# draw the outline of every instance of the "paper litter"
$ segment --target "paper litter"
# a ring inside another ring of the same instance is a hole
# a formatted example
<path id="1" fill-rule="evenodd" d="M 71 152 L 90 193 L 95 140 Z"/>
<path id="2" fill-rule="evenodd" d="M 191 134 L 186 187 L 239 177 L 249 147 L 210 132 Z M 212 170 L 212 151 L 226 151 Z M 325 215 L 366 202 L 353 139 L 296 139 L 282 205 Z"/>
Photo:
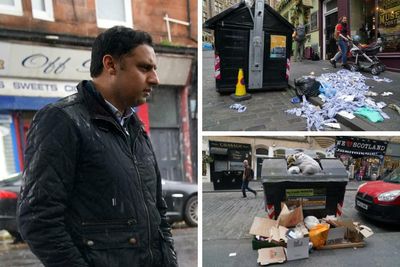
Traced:
<path id="1" fill-rule="evenodd" d="M 236 110 L 240 113 L 246 111 L 247 107 L 241 104 L 235 103 L 237 104 L 232 104 L 230 107 L 230 109 Z"/>
<path id="2" fill-rule="evenodd" d="M 325 73 L 315 79 L 321 83 L 320 91 L 322 91 L 320 97 L 324 103 L 320 109 L 308 102 L 304 97 L 300 107 L 287 110 L 287 113 L 306 118 L 307 122 L 307 130 L 323 130 L 327 123 L 337 123 L 335 117 L 339 112 L 343 111 L 352 115 L 357 110 L 363 107 L 379 112 L 383 118 L 388 117 L 382 110 L 384 102 L 377 104 L 374 100 L 366 96 L 370 88 L 365 82 L 368 78 L 359 72 L 353 72 L 343 69 L 335 73 Z M 389 79 L 385 78 L 383 81 L 388 82 Z"/>

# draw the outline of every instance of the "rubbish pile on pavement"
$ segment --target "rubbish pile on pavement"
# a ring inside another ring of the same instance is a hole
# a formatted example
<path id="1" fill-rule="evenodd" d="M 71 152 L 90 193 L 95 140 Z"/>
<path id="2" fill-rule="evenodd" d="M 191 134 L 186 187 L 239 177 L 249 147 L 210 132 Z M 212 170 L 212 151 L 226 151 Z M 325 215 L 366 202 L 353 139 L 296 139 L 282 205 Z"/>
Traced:
<path id="1" fill-rule="evenodd" d="M 361 247 L 365 246 L 364 238 L 367 238 L 373 234 L 372 230 L 366 226 L 362 225 L 351 220 L 344 220 L 331 215 L 321 219 L 311 216 L 303 217 L 302 206 L 297 204 L 294 209 L 290 209 L 282 202 L 282 210 L 277 219 L 277 220 L 261 217 L 255 217 L 249 233 L 255 236 L 252 242 L 253 250 L 258 250 L 258 257 L 257 262 L 261 265 L 265 265 L 301 259 L 308 258 L 313 249 L 333 249 L 342 248 Z"/>
<path id="2" fill-rule="evenodd" d="M 354 72 L 344 69 L 334 73 L 325 73 L 313 79 L 320 84 L 319 91 L 319 96 L 324 103 L 321 108 L 313 105 L 308 102 L 305 95 L 302 96 L 303 100 L 300 108 L 294 108 L 286 111 L 287 113 L 307 118 L 307 130 L 321 130 L 330 125 L 337 122 L 335 116 L 341 112 L 348 114 L 353 114 L 364 117 L 373 122 L 379 122 L 390 118 L 382 109 L 387 106 L 385 102 L 377 102 L 368 96 L 374 96 L 373 92 L 369 91 L 370 87 L 364 82 L 368 79 L 372 79 L 378 82 L 392 82 L 390 79 L 373 76 L 373 78 L 368 78 L 359 72 Z M 392 92 L 386 92 L 381 96 L 387 96 L 393 94 Z M 302 76 L 305 78 L 311 76 Z"/>

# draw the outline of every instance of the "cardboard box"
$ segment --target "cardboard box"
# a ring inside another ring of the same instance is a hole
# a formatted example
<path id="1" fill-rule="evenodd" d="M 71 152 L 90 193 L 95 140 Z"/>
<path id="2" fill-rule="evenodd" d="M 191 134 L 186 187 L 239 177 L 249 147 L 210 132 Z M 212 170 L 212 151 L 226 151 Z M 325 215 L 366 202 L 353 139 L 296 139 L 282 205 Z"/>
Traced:
<path id="1" fill-rule="evenodd" d="M 297 206 L 294 210 L 289 210 L 289 209 L 285 203 L 282 203 L 282 209 L 279 215 L 277 220 L 279 225 L 286 227 L 293 227 L 295 226 L 299 223 L 303 222 L 304 219 L 303 214 L 302 207 L 301 205 Z"/>
<path id="2" fill-rule="evenodd" d="M 287 262 L 288 261 L 307 258 L 309 257 L 309 239 L 307 236 L 306 238 L 294 239 L 288 239 L 287 242 L 287 248 L 285 249 Z"/>
<path id="3" fill-rule="evenodd" d="M 261 217 L 255 217 L 249 233 L 255 236 L 261 236 L 267 238 L 268 240 L 261 241 L 254 238 L 252 242 L 252 246 L 253 250 L 258 250 L 256 249 L 264 248 L 280 246 L 286 246 L 286 240 L 287 240 L 285 235 L 288 229 L 285 227 L 278 225 L 278 221 L 267 218 Z"/>
<path id="4" fill-rule="evenodd" d="M 258 257 L 257 262 L 261 265 L 266 265 L 276 263 L 282 263 L 286 261 L 285 253 L 283 247 L 277 247 L 273 248 L 265 248 L 258 250 Z"/>

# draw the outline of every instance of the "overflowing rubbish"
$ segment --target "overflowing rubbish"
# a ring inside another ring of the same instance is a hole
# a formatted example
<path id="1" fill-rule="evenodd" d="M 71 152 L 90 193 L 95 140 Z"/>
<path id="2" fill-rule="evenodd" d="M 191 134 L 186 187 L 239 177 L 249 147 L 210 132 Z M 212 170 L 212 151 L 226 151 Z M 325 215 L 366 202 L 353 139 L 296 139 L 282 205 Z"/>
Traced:
<path id="1" fill-rule="evenodd" d="M 246 111 L 247 107 L 241 104 L 235 103 L 237 104 L 232 104 L 230 107 L 230 109 L 236 110 L 240 113 Z"/>
<path id="2" fill-rule="evenodd" d="M 358 114 L 372 120 L 377 122 L 390 117 L 382 110 L 387 104 L 383 102 L 376 103 L 370 96 L 377 96 L 378 94 L 369 90 L 370 88 L 366 83 L 367 77 L 358 72 L 353 72 L 343 69 L 335 73 L 324 73 L 320 76 L 316 77 L 314 80 L 320 84 L 319 91 L 319 97 L 323 103 L 320 108 L 311 104 L 304 96 L 300 107 L 286 110 L 287 113 L 306 118 L 307 122 L 307 130 L 322 130 L 326 127 L 337 127 L 337 121 L 335 117 L 338 113 L 343 114 L 348 117 L 358 111 Z M 392 80 L 385 78 L 382 79 L 377 76 L 372 77 L 375 81 L 392 82 Z M 308 81 L 310 84 L 310 76 L 304 76 L 296 81 Z M 377 112 L 380 116 L 376 116 Z"/>

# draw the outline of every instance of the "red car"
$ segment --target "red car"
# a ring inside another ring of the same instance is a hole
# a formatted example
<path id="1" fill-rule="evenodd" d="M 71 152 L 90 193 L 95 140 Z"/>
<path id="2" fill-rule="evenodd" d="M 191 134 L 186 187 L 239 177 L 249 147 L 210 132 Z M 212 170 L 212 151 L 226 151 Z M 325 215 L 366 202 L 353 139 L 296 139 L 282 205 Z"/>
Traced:
<path id="1" fill-rule="evenodd" d="M 355 200 L 355 206 L 358 211 L 366 216 L 376 220 L 393 223 L 400 223 L 400 168 L 397 168 L 382 180 L 378 181 L 373 181 L 365 183 L 359 186 Z"/>

